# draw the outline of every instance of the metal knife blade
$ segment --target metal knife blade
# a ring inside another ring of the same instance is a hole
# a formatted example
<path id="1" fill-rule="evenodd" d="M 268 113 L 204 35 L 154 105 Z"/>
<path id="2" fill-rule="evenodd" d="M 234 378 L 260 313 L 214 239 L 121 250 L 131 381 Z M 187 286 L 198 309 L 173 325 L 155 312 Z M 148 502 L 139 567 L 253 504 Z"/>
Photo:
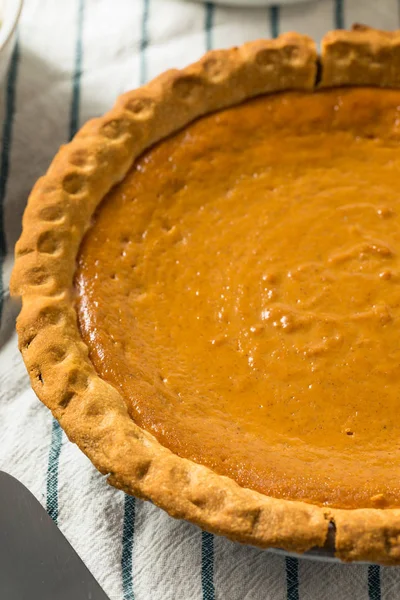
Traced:
<path id="1" fill-rule="evenodd" d="M 0 471 L 0 598 L 10 600 L 109 600 L 106 595 L 72 547 L 38 501 L 24 485 L 8 474 Z"/>

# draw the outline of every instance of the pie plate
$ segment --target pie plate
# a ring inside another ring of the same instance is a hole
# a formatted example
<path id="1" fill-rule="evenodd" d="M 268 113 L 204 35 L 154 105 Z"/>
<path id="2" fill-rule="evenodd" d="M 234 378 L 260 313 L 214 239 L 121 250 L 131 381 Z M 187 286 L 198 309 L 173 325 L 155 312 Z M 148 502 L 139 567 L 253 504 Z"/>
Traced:
<path id="1" fill-rule="evenodd" d="M 329 32 L 321 43 L 321 57 L 310 37 L 290 32 L 272 40 L 252 41 L 238 48 L 212 51 L 184 70 L 171 70 L 137 90 L 122 95 L 110 112 L 85 124 L 70 143 L 60 148 L 46 174 L 35 183 L 26 208 L 11 283 L 12 294 L 23 299 L 17 323 L 19 345 L 33 388 L 66 432 L 114 487 L 158 505 L 172 516 L 190 521 L 208 531 L 261 548 L 278 548 L 319 560 L 400 564 L 400 489 L 398 483 L 398 365 L 400 361 L 396 324 L 400 318 L 399 273 L 398 173 L 400 169 L 400 34 L 356 26 L 354 30 Z"/>

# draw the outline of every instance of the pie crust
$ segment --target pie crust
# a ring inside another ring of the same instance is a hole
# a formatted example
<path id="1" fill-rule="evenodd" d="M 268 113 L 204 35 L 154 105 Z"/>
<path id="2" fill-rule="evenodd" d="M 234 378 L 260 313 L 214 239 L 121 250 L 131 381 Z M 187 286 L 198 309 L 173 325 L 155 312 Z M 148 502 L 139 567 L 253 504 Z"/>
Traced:
<path id="1" fill-rule="evenodd" d="M 182 70 L 171 70 L 139 89 L 122 95 L 109 113 L 86 123 L 71 142 L 60 149 L 46 174 L 34 185 L 23 219 L 23 232 L 16 246 L 16 261 L 11 282 L 12 293 L 22 297 L 22 309 L 17 322 L 20 348 L 36 394 L 59 421 L 71 441 L 77 444 L 112 485 L 138 497 L 151 500 L 174 517 L 188 520 L 209 531 L 260 547 L 278 547 L 299 553 L 324 544 L 330 528 L 334 527 L 336 556 L 345 561 L 359 560 L 400 565 L 400 509 L 333 509 L 300 502 L 272 498 L 239 486 L 230 478 L 218 475 L 206 467 L 179 457 L 161 445 L 152 435 L 135 425 L 119 392 L 97 375 L 79 332 L 74 304 L 73 281 L 78 250 L 96 208 L 110 188 L 124 178 L 134 161 L 145 149 L 204 114 L 233 105 L 257 95 L 288 89 L 311 90 L 318 86 L 371 85 L 400 88 L 400 32 L 382 32 L 355 25 L 354 31 L 334 31 L 325 36 L 319 61 L 314 42 L 308 37 L 292 33 L 285 34 L 274 40 L 250 42 L 238 48 L 209 52 L 198 62 Z"/>

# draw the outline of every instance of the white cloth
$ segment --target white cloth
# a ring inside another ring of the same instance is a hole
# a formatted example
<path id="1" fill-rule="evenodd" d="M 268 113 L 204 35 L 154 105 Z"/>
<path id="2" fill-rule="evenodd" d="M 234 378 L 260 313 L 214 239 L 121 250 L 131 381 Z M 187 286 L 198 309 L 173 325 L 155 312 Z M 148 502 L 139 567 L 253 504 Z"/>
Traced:
<path id="1" fill-rule="evenodd" d="M 4 234 L 7 254 L 2 262 L 3 284 L 0 359 L 0 468 L 19 478 L 58 519 L 59 526 L 112 600 L 218 600 L 311 600 L 398 599 L 400 595 L 400 570 L 326 564 L 307 560 L 298 561 L 205 535 L 193 525 L 173 520 L 151 504 L 127 499 L 124 494 L 109 487 L 84 455 L 55 427 L 50 413 L 37 399 L 32 391 L 18 351 L 14 325 L 18 304 L 10 300 L 7 289 L 12 263 L 13 246 L 20 229 L 22 211 L 33 183 L 45 170 L 58 147 L 66 141 L 77 124 L 108 109 L 118 94 L 136 86 L 169 67 L 180 67 L 200 57 L 208 46 L 225 47 L 288 30 L 308 33 L 318 39 L 329 29 L 356 21 L 382 28 L 399 28 L 398 0 L 321 0 L 279 9 L 229 9 L 177 0 L 26 0 L 19 30 L 19 49 L 13 60 L 8 83 L 4 86 L 0 118 L 4 121 L 0 163 L 0 227 Z"/>

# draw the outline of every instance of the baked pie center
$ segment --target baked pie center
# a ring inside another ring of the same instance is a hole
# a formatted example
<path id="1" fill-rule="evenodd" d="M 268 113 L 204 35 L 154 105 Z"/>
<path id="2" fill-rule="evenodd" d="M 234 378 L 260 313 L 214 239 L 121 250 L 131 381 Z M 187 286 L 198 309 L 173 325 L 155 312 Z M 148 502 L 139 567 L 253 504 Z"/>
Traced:
<path id="1" fill-rule="evenodd" d="M 399 462 L 400 356 L 399 331 L 400 303 L 400 91 L 350 88 L 312 93 L 291 92 L 266 96 L 203 118 L 146 152 L 102 203 L 80 250 L 76 277 L 79 325 L 98 374 L 121 391 L 133 420 L 178 455 L 206 465 L 246 486 L 271 496 L 345 508 L 400 506 Z"/>

